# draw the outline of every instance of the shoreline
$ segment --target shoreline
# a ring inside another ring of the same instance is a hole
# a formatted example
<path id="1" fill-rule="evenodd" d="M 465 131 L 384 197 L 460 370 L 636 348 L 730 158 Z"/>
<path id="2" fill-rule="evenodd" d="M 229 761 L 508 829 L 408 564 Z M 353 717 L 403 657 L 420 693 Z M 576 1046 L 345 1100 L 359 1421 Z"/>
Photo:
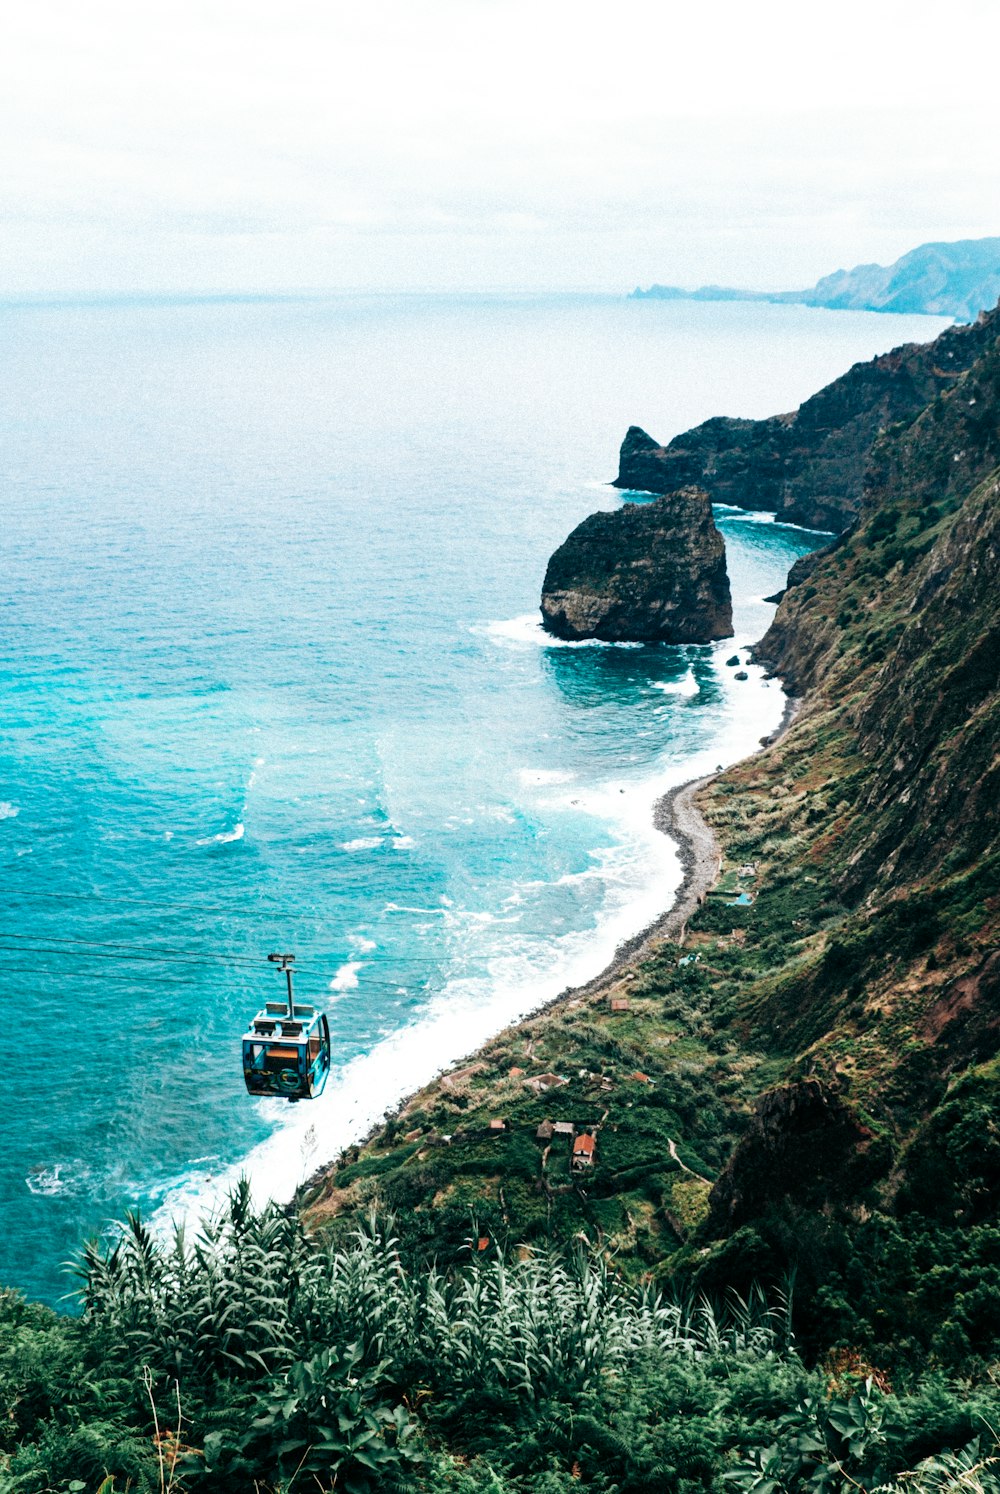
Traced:
<path id="1" fill-rule="evenodd" d="M 657 918 L 618 946 L 610 962 L 589 980 L 567 988 L 532 1011 L 498 1031 L 487 1042 L 550 1013 L 560 1007 L 605 995 L 634 963 L 650 955 L 658 944 L 679 936 L 682 943 L 687 922 L 719 878 L 722 858 L 717 839 L 696 806 L 696 795 L 719 776 L 718 771 L 675 785 L 653 802 L 652 821 L 656 829 L 675 842 L 682 875 L 673 903 Z M 363 1135 L 347 1145 L 351 1148 L 364 1148 L 390 1121 L 404 1115 L 420 1094 L 472 1063 L 484 1044 L 480 1044 L 407 1094 Z M 290 1211 L 299 1209 L 312 1191 L 322 1184 L 348 1148 L 343 1149 L 317 1166 L 298 1186 L 286 1206 Z M 783 738 L 797 715 L 801 700 L 787 695 L 780 725 L 740 762 L 757 755 Z"/>
<path id="2" fill-rule="evenodd" d="M 646 957 L 657 943 L 679 936 L 682 943 L 688 921 L 718 879 L 722 858 L 717 839 L 698 809 L 695 800 L 700 790 L 719 777 L 716 772 L 674 786 L 653 803 L 653 823 L 656 829 L 675 842 L 682 875 L 673 903 L 663 914 L 619 946 L 609 964 L 589 981 L 566 990 L 538 1010 L 543 1013 L 565 1000 L 598 994 L 636 960 Z M 798 697 L 787 696 L 780 724 L 747 758 L 755 756 L 780 740 L 790 728 L 801 703 Z"/>

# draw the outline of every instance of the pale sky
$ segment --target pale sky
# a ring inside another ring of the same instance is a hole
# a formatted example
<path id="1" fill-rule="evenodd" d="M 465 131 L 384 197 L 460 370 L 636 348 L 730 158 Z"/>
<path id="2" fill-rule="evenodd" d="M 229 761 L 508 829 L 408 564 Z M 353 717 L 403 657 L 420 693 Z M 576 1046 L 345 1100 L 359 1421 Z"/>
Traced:
<path id="1" fill-rule="evenodd" d="M 0 37 L 0 295 L 75 291 L 557 288 L 619 291 L 652 281 L 794 287 L 857 261 L 890 261 L 925 240 L 1000 235 L 1000 136 L 992 80 L 1000 47 L 1000 0 L 842 0 L 838 3 L 641 0 L 283 0 L 8 0 Z"/>

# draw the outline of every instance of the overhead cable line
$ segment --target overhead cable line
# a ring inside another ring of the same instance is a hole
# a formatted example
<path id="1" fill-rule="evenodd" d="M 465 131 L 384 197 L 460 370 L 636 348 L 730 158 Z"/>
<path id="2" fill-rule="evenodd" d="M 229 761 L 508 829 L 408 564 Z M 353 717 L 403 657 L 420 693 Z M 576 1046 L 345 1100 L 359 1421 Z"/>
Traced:
<path id="1" fill-rule="evenodd" d="M 135 958 L 157 958 L 168 955 L 173 959 L 186 960 L 202 963 L 241 965 L 258 968 L 261 962 L 259 958 L 237 955 L 225 955 L 154 944 L 135 945 L 119 941 L 106 941 L 56 936 L 46 933 L 34 934 L 0 931 L 0 943 L 7 939 L 22 941 L 44 939 L 51 944 L 74 946 L 85 946 L 100 950 L 123 951 L 136 951 Z"/>
<path id="2" fill-rule="evenodd" d="M 154 976 L 139 977 L 128 974 L 116 974 L 105 971 L 60 971 L 45 967 L 17 966 L 5 965 L 5 970 L 15 974 L 48 975 L 60 981 L 79 979 L 86 979 L 99 981 L 112 980 L 127 981 L 133 985 L 142 984 L 155 984 L 168 986 L 172 989 L 181 990 L 189 988 L 189 983 L 182 980 L 170 980 Z"/>
<path id="3" fill-rule="evenodd" d="M 183 980 L 172 980 L 157 976 L 92 970 L 58 970 L 47 967 L 15 966 L 5 965 L 4 969 L 16 975 L 40 975 L 49 976 L 60 983 L 70 980 L 87 980 L 91 981 L 118 980 L 140 988 L 149 985 L 161 985 L 177 991 L 190 990 L 191 982 Z M 397 992 L 399 988 L 398 982 L 367 982 L 366 990 L 376 986 L 382 990 Z M 354 988 L 350 988 L 346 991 L 337 991 L 335 995 L 348 995 Z M 364 993 L 359 985 L 359 995 Z M 33 953 L 45 951 L 29 951 Z"/>
<path id="4" fill-rule="evenodd" d="M 260 969 L 260 957 L 237 955 L 225 955 L 150 943 L 140 945 L 119 941 L 106 941 L 51 935 L 46 932 L 32 934 L 0 930 L 0 948 L 6 940 L 38 942 L 43 939 L 47 944 L 65 946 L 69 950 L 80 948 L 81 957 L 85 957 L 88 950 L 118 952 L 136 959 L 159 959 L 163 957 L 198 964 L 211 964 Z M 413 962 L 440 968 L 442 960 L 428 957 L 355 952 L 348 952 L 332 956 L 343 964 L 357 965 L 361 969 L 373 964 L 382 963 L 402 966 Z M 301 967 L 302 973 L 322 977 L 323 973 L 314 967 Z"/>
<path id="5" fill-rule="evenodd" d="M 15 955 L 47 955 L 70 961 L 90 960 L 102 963 L 115 962 L 126 966 L 140 960 L 165 965 L 175 963 L 175 956 L 169 960 L 130 954 L 109 954 L 105 952 L 82 952 L 71 949 L 35 944 L 19 946 L 10 950 Z M 365 990 L 399 991 L 402 987 L 401 981 L 372 978 L 359 979 L 357 986 L 332 987 L 338 975 L 305 968 L 301 973 L 339 994 L 346 994 L 363 986 Z M 104 973 L 84 969 L 68 970 L 55 970 L 50 967 L 22 967 L 5 964 L 4 969 L 18 973 L 46 973 L 61 979 L 71 978 L 102 979 Z M 129 981 L 138 986 L 148 983 L 168 984 L 180 988 L 188 988 L 191 982 L 181 979 L 174 981 L 139 972 L 107 977 Z M 243 981 L 249 978 L 247 972 L 241 969 L 237 972 Z M 196 963 L 203 969 L 213 962 L 200 960 Z M 0 937 L 0 953 L 6 949 Z"/>
<path id="6" fill-rule="evenodd" d="M 5 888 L 0 885 L 0 900 L 5 896 L 63 901 L 78 901 L 98 905 L 142 907 L 161 913 L 213 913 L 238 916 L 247 919 L 271 919 L 272 915 L 239 905 L 197 904 L 172 904 L 145 900 L 113 898 L 95 894 L 58 893 Z M 436 958 L 428 956 L 404 955 L 399 956 L 354 951 L 346 953 L 347 960 L 356 957 L 366 960 L 383 959 L 401 962 L 440 963 Z M 300 918 L 319 916 L 275 911 L 273 920 L 284 923 Z M 419 910 L 428 914 L 446 913 L 446 908 Z"/>
<path id="7" fill-rule="evenodd" d="M 0 884 L 0 897 L 85 902 L 95 904 L 144 908 L 152 911 L 187 913 L 214 912 L 239 915 L 245 917 L 272 917 L 282 920 L 319 916 L 319 909 L 305 913 L 290 913 L 286 907 L 276 905 L 273 914 L 265 909 L 249 907 L 245 902 L 226 904 L 200 902 L 170 903 L 159 900 L 106 896 L 98 893 L 77 893 L 65 891 L 48 891 L 17 887 Z M 424 909 L 398 907 L 384 908 L 383 912 L 418 912 L 422 914 L 442 915 L 450 911 L 446 906 Z M 259 898 L 252 891 L 246 895 L 249 903 L 259 902 Z"/>
<path id="8" fill-rule="evenodd" d="M 116 961 L 126 964 L 135 962 L 152 963 L 161 965 L 182 963 L 201 967 L 228 965 L 227 960 L 210 957 L 199 957 L 193 960 L 178 955 L 164 956 L 153 953 L 136 953 L 101 950 L 89 950 L 36 942 L 15 946 L 11 953 L 44 953 L 68 959 L 84 960 Z M 303 973 L 324 979 L 320 971 L 308 969 Z M 242 975 L 248 974 L 242 966 L 236 966 L 237 972 Z M 5 948 L 3 941 L 5 936 L 0 935 L 0 952 Z M 253 962 L 253 969 L 259 969 L 260 962 Z"/>
<path id="9" fill-rule="evenodd" d="M 116 905 L 143 908 L 159 912 L 199 913 L 204 912 L 236 913 L 244 917 L 273 917 L 285 922 L 288 918 L 312 916 L 303 914 L 290 914 L 284 909 L 276 909 L 273 914 L 248 909 L 242 904 L 223 905 L 202 903 L 172 904 L 145 899 L 112 897 L 96 894 L 84 894 L 68 892 L 50 892 L 28 889 L 7 887 L 0 887 L 0 896 L 94 903 L 101 905 Z"/>

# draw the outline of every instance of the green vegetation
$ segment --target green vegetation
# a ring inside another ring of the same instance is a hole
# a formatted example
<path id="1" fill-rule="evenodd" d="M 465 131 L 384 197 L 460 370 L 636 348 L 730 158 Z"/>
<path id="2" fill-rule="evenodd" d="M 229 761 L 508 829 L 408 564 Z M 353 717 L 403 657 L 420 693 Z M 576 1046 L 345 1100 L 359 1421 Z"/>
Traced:
<path id="1" fill-rule="evenodd" d="M 83 1315 L 68 1319 L 8 1296 L 0 1301 L 0 1488 L 13 1494 L 182 1491 L 399 1490 L 633 1494 L 732 1487 L 843 1491 L 879 1488 L 932 1456 L 908 1486 L 938 1488 L 942 1470 L 967 1466 L 992 1490 L 1000 1391 L 960 1392 L 933 1378 L 900 1396 L 856 1359 L 809 1371 L 795 1351 L 786 1304 L 769 1307 L 757 1291 L 715 1310 L 708 1300 L 663 1300 L 647 1286 L 628 1286 L 595 1251 L 475 1253 L 450 1270 L 408 1271 L 388 1221 L 369 1220 L 345 1249 L 333 1249 L 276 1208 L 253 1212 L 243 1187 L 197 1237 L 157 1241 L 133 1218 L 112 1248 L 88 1247 L 80 1267 Z"/>
<path id="2" fill-rule="evenodd" d="M 1000 1494 L 1000 951 L 996 934 L 1000 895 L 1000 343 L 909 425 L 888 429 L 874 447 L 859 524 L 796 572 L 760 653 L 806 700 L 785 738 L 708 785 L 699 800 L 723 850 L 720 877 L 677 943 L 497 1037 L 470 1062 L 427 1087 L 367 1143 L 350 1148 L 304 1190 L 297 1215 L 251 1211 L 244 1190 L 195 1239 L 158 1243 L 134 1220 L 112 1250 L 87 1249 L 79 1320 L 0 1297 L 0 1494 L 126 1490 L 449 1490 L 459 1494 L 656 1494 L 730 1488 L 753 1494 L 966 1490 Z"/>
<path id="3" fill-rule="evenodd" d="M 724 851 L 721 876 L 678 945 L 668 943 L 605 990 L 565 1003 L 490 1043 L 472 1066 L 424 1090 L 392 1127 L 321 1176 L 302 1201 L 310 1224 L 341 1241 L 373 1202 L 396 1209 L 408 1261 L 454 1260 L 470 1207 L 490 1240 L 551 1245 L 582 1236 L 627 1276 L 680 1290 L 776 1283 L 798 1272 L 797 1333 L 809 1356 L 852 1350 L 904 1378 L 922 1363 L 979 1378 L 993 1374 L 1000 1320 L 992 1302 L 1000 1282 L 1000 1076 L 994 1039 L 1000 1020 L 1000 955 L 997 950 L 1000 696 L 1000 481 L 1000 343 L 912 422 L 885 431 L 872 454 L 861 521 L 826 552 L 801 564 L 760 652 L 807 700 L 781 742 L 718 778 L 700 798 Z M 594 1168 L 571 1171 L 568 1138 L 534 1139 L 546 1117 L 595 1134 Z M 546 1072 L 568 1081 L 536 1093 Z"/>

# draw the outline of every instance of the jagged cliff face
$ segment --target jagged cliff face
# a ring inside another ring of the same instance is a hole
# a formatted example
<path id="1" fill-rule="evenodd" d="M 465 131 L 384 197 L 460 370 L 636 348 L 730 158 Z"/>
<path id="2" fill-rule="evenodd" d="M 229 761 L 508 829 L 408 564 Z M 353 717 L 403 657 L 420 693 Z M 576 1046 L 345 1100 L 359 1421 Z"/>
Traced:
<path id="1" fill-rule="evenodd" d="M 541 607 L 544 627 L 560 639 L 681 643 L 703 643 L 732 635 L 732 606 L 723 539 L 714 522 L 710 501 L 705 491 L 691 488 L 664 496 L 649 504 L 626 504 L 618 512 L 593 514 L 581 523 L 550 558 L 543 585 Z"/>
<path id="2" fill-rule="evenodd" d="M 848 1241 L 868 1216 L 952 1230 L 977 1222 L 1000 1227 L 1000 1147 L 991 1141 L 1000 1095 L 1000 524 L 1000 329 L 994 315 L 991 341 L 971 368 L 911 423 L 883 434 L 871 455 L 856 528 L 798 568 L 758 654 L 805 699 L 800 716 L 781 745 L 729 773 L 708 795 L 705 809 L 719 827 L 728 859 L 760 859 L 758 894 L 743 950 L 749 964 L 761 953 L 763 968 L 733 991 L 726 1016 L 747 1043 L 782 1057 L 790 1083 L 765 1095 L 711 1197 L 710 1229 L 716 1236 L 746 1228 L 794 1253 L 794 1232 L 809 1235 L 811 1219 L 841 1220 Z"/>
<path id="3" fill-rule="evenodd" d="M 883 1365 L 899 1344 L 908 1362 L 995 1363 L 1000 1331 L 1000 803 L 997 757 L 1000 564 L 1000 324 L 977 361 L 915 419 L 886 432 L 873 448 L 857 523 L 825 552 L 800 562 L 761 651 L 805 699 L 788 734 L 703 788 L 698 800 L 721 842 L 721 880 L 688 921 L 683 952 L 673 943 L 617 975 L 610 992 L 628 1000 L 617 1012 L 598 990 L 503 1034 L 471 1063 L 415 1098 L 397 1124 L 330 1170 L 311 1196 L 312 1219 L 346 1231 L 377 1195 L 401 1210 L 414 1247 L 438 1258 L 466 1238 L 470 1212 L 511 1242 L 589 1238 L 622 1268 L 671 1286 L 686 1271 L 707 1291 L 776 1282 L 796 1268 L 796 1333 L 808 1353 L 855 1344 Z M 540 1119 L 582 1123 L 599 1133 L 595 1167 L 581 1187 L 565 1150 L 534 1140 Z M 582 547 L 576 572 L 606 587 L 621 553 L 639 565 L 648 537 L 629 528 L 653 506 L 622 512 L 633 550 Z M 566 1076 L 557 1091 L 539 1095 L 525 1087 L 530 1070 Z M 502 1141 L 489 1122 L 509 1117 Z"/>
<path id="4" fill-rule="evenodd" d="M 771 628 L 757 648 L 758 655 L 798 692 L 821 688 L 844 699 L 860 751 L 872 766 L 872 780 L 861 803 L 868 823 L 844 875 L 845 885 L 863 888 L 877 875 L 908 874 L 933 865 L 935 853 L 979 855 L 1000 796 L 995 750 L 1000 725 L 996 704 L 1000 673 L 1000 338 L 952 390 L 936 398 L 910 427 L 878 442 L 867 474 L 857 528 L 835 547 L 793 576 Z"/>
<path id="5" fill-rule="evenodd" d="M 795 694 L 820 683 L 841 655 L 847 624 L 868 614 L 879 631 L 895 628 L 929 601 L 932 589 L 914 591 L 915 566 L 950 533 L 950 518 L 1000 462 L 1000 318 L 995 312 L 989 323 L 994 335 L 978 361 L 949 393 L 935 397 L 911 424 L 885 434 L 874 446 L 862 484 L 856 527 L 824 552 L 803 557 L 789 573 L 787 590 L 770 629 L 758 647 L 758 655 L 784 677 Z M 854 673 L 871 663 L 872 639 L 863 657 L 854 656 L 849 666 Z M 944 567 L 928 562 L 930 571 L 941 579 Z M 886 637 L 877 645 L 886 648 L 897 641 Z M 951 564 L 958 557 L 948 549 Z"/>
<path id="6" fill-rule="evenodd" d="M 810 527 L 840 531 L 851 525 L 860 510 L 864 476 L 877 437 L 893 423 L 911 421 L 932 399 L 948 390 L 994 342 L 998 328 L 998 311 L 992 311 L 972 326 L 949 328 L 931 344 L 903 346 L 869 362 L 858 364 L 789 414 L 761 420 L 714 418 L 661 446 L 637 426 L 630 428 L 622 445 L 616 487 L 659 493 L 692 483 L 705 487 L 714 501 L 756 510 L 774 510 L 780 518 Z"/>

